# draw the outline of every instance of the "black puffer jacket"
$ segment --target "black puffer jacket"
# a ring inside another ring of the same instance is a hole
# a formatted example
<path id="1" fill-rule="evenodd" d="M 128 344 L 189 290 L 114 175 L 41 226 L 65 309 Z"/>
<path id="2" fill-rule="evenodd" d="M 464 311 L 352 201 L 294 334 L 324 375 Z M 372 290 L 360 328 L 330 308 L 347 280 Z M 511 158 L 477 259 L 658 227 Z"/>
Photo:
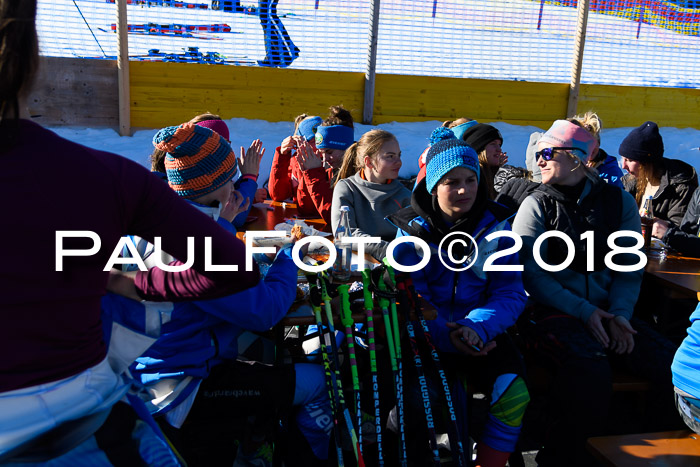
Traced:
<path id="1" fill-rule="evenodd" d="M 679 252 L 685 256 L 700 257 L 700 239 L 698 232 L 700 225 L 700 187 L 694 193 L 679 227 L 670 227 L 666 233 L 662 241 L 673 249 Z"/>
<path id="2" fill-rule="evenodd" d="M 498 169 L 494 177 L 494 188 L 496 192 L 500 192 L 502 188 L 508 180 L 515 178 L 526 178 L 527 174 L 527 169 L 510 165 L 504 165 Z"/>
<path id="3" fill-rule="evenodd" d="M 679 226 L 687 209 L 693 193 L 698 186 L 698 178 L 695 170 L 691 165 L 679 160 L 663 158 L 664 167 L 659 188 L 653 198 L 653 206 L 654 216 L 670 222 L 675 226 Z M 636 195 L 636 178 L 630 174 L 626 174 L 622 179 L 625 190 L 634 196 Z"/>

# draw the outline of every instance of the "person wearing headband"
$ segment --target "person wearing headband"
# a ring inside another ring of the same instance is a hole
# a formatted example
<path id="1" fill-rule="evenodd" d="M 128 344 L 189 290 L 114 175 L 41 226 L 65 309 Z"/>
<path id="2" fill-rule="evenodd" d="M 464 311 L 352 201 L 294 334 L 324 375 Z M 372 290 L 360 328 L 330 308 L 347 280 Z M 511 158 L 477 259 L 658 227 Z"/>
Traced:
<path id="1" fill-rule="evenodd" d="M 296 118 L 295 135 L 285 139 L 275 153 L 270 175 L 268 188 L 272 199 L 279 202 L 291 199 L 297 204 L 301 215 L 307 217 L 322 217 L 326 223 L 331 223 L 332 183 L 342 163 L 345 150 L 354 142 L 353 120 L 349 111 L 340 106 L 331 106 L 328 119 L 323 120 L 319 117 L 309 117 L 305 113 Z"/>
<path id="2" fill-rule="evenodd" d="M 537 143 L 536 161 L 541 170 L 542 184 L 524 200 L 515 218 L 513 229 L 522 239 L 521 259 L 524 267 L 523 278 L 531 303 L 519 324 L 519 330 L 529 344 L 534 361 L 550 370 L 553 379 L 549 401 L 551 413 L 556 414 L 537 458 L 539 466 L 588 465 L 593 462 L 585 448 L 587 437 L 604 434 L 612 390 L 611 367 L 623 369 L 627 372 L 650 380 L 654 396 L 646 414 L 648 421 L 673 423 L 668 414 L 673 415 L 669 370 L 673 354 L 673 345 L 632 314 L 639 295 L 644 269 L 640 267 L 627 272 L 610 269 L 605 260 L 612 250 L 608 238 L 619 231 L 642 232 L 634 198 L 619 188 L 607 183 L 588 165 L 598 145 L 594 136 L 575 122 L 558 119 Z M 555 237 L 546 238 L 538 247 L 541 259 L 535 256 L 535 242 L 548 231 L 558 231 L 570 238 L 571 244 Z M 612 257 L 617 265 L 635 265 L 640 260 L 635 254 L 617 254 Z M 624 235 L 615 241 L 615 248 L 633 248 L 638 239 Z M 566 263 L 566 268 L 555 271 L 544 269 L 543 261 L 552 266 Z"/>

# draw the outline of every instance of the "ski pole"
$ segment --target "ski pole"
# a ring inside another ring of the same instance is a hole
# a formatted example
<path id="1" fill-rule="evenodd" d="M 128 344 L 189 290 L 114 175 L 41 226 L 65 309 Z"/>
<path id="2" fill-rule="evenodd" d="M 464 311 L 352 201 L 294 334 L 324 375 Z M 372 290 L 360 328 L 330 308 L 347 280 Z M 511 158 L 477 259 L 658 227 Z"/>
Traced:
<path id="1" fill-rule="evenodd" d="M 409 343 L 413 351 L 416 370 L 425 412 L 427 426 L 430 446 L 433 456 L 433 460 L 435 467 L 439 467 L 441 463 L 437 444 L 437 440 L 428 387 L 419 350 L 416 339 L 416 334 L 410 316 L 410 306 L 405 285 L 401 280 L 396 284 L 399 292 L 399 302 L 402 308 L 406 323 L 406 327 Z"/>
<path id="2" fill-rule="evenodd" d="M 400 442 L 399 447 L 399 459 L 401 467 L 407 467 L 407 461 L 404 418 L 402 367 L 399 329 L 395 298 L 396 289 L 393 269 L 385 259 L 386 270 L 390 281 L 392 297 L 391 301 L 384 297 L 380 298 L 380 304 L 384 318 L 385 326 L 390 347 L 390 354 L 392 361 L 392 368 L 395 386 L 395 393 L 397 404 L 397 418 Z M 379 281 L 378 287 L 381 294 L 387 294 L 387 289 L 383 274 Z M 391 318 L 387 309 L 389 302 L 391 307 Z"/>
<path id="3" fill-rule="evenodd" d="M 375 421 L 375 425 L 378 453 L 378 465 L 383 467 L 384 463 L 382 444 L 382 428 L 380 408 L 376 351 L 376 345 L 373 318 L 373 308 L 374 308 L 370 286 L 370 269 L 366 268 L 362 274 L 365 310 L 367 318 L 368 337 L 370 362 L 370 371 L 372 379 L 372 389 L 374 405 Z"/>
<path id="4" fill-rule="evenodd" d="M 429 347 L 432 358 L 437 371 L 440 378 L 444 396 L 446 401 L 453 433 L 449 436 L 455 435 L 456 443 L 451 439 L 451 446 L 457 446 L 456 453 L 453 449 L 453 459 L 460 467 L 467 467 L 467 463 L 463 444 L 461 438 L 448 381 L 440 360 L 438 352 L 433 342 L 432 336 L 423 314 L 421 305 L 414 286 L 410 277 L 406 277 L 405 282 L 410 300 L 413 306 L 423 331 L 424 338 Z"/>
<path id="5" fill-rule="evenodd" d="M 326 282 L 320 274 L 316 280 L 320 282 L 326 315 L 328 328 L 331 335 L 331 348 L 334 361 L 338 395 L 340 407 L 339 409 L 343 412 L 347 427 L 348 432 L 351 438 L 354 452 L 359 467 L 364 467 L 364 462 L 362 454 L 359 449 L 359 444 L 356 433 L 350 415 L 349 411 L 346 406 L 342 389 L 342 382 L 340 374 L 340 368 L 337 344 L 335 337 L 334 319 L 333 317 L 330 297 L 327 290 Z"/>
<path id="6" fill-rule="evenodd" d="M 338 462 L 338 467 L 344 467 L 344 463 L 340 433 L 339 417 L 340 411 L 340 403 L 337 391 L 337 387 L 336 374 L 331 371 L 328 354 L 330 347 L 325 338 L 321 314 L 321 293 L 318 287 L 315 276 L 306 276 L 309 284 L 311 302 L 318 330 L 320 347 L 326 383 L 328 389 L 334 421 L 334 437 L 336 446 Z M 335 336 L 329 336 L 332 341 Z"/>
<path id="7" fill-rule="evenodd" d="M 363 452 L 362 437 L 362 423 L 361 400 L 359 377 L 357 367 L 354 338 L 352 331 L 354 327 L 354 322 L 351 314 L 349 298 L 349 286 L 345 284 L 338 286 L 338 290 L 341 301 L 341 320 L 345 328 L 346 336 L 346 344 L 348 348 L 348 352 L 350 363 L 354 394 L 357 420 L 357 424 L 358 444 L 361 452 Z"/>

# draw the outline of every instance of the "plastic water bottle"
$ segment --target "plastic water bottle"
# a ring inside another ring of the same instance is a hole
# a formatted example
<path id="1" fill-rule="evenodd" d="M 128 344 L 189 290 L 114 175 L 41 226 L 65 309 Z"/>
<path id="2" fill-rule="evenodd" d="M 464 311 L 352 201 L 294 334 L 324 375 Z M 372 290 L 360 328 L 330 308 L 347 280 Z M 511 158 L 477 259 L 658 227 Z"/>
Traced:
<path id="1" fill-rule="evenodd" d="M 351 271 L 352 244 L 343 242 L 343 238 L 351 236 L 349 221 L 349 214 L 350 208 L 347 206 L 340 206 L 340 218 L 334 234 L 334 242 L 337 255 L 333 268 L 332 273 L 333 278 L 337 281 L 346 281 L 350 279 Z"/>

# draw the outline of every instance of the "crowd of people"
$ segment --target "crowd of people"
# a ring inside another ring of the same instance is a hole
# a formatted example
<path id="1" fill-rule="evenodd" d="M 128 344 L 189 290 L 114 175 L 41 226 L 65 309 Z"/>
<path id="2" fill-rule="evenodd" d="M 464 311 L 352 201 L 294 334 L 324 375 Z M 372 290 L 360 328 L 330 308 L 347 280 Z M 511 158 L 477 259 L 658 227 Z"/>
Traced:
<path id="1" fill-rule="evenodd" d="M 293 133 L 275 149 L 270 175 L 259 173 L 264 144 L 257 139 L 237 153 L 230 145 L 228 126 L 219 116 L 207 113 L 158 131 L 153 139 L 152 172 L 118 156 L 72 143 L 30 121 L 25 104 L 37 66 L 36 1 L 0 1 L 0 156 L 3 163 L 1 191 L 7 228 L 2 230 L 6 251 L 0 288 L 0 350 L 0 462 L 58 465 L 270 465 L 272 448 L 280 448 L 285 465 L 326 466 L 333 455 L 333 403 L 325 387 L 324 368 L 315 362 L 275 364 L 240 359 L 239 341 L 244 331 L 267 332 L 284 317 L 297 295 L 293 242 L 280 247 L 263 274 L 257 264 L 246 269 L 244 244 L 237 237 L 253 204 L 267 200 L 296 202 L 301 216 L 320 218 L 336 230 L 342 207 L 347 207 L 351 235 L 381 239 L 365 251 L 381 263 L 391 240 L 408 235 L 423 240 L 433 254 L 424 266 L 410 275 L 418 293 L 436 309 L 436 317 L 426 323 L 456 395 L 464 391 L 462 374 L 484 388 L 489 409 L 483 425 L 462 435 L 476 439 L 476 466 L 504 466 L 517 446 L 530 401 L 524 357 L 547 370 L 551 378 L 547 396 L 548 423 L 537 458 L 539 466 L 593 465 L 584 447 L 587 437 L 604 434 L 612 411 L 612 374 L 618 369 L 645 378 L 652 388 L 644 414 L 649 430 L 676 428 L 683 423 L 700 434 L 700 307 L 690 317 L 692 324 L 683 343 L 673 342 L 651 323 L 634 316 L 644 270 L 612 270 L 605 259 L 616 248 L 615 263 L 626 267 L 639 261 L 637 237 L 622 237 L 614 247 L 607 239 L 619 230 L 640 233 L 645 199 L 653 204 L 652 236 L 683 256 L 700 257 L 700 191 L 694 167 L 666 156 L 658 124 L 647 121 L 630 132 L 617 150 L 621 160 L 601 148 L 602 120 L 594 111 L 554 122 L 546 132 L 533 133 L 525 148 L 527 168 L 510 166 L 498 128 L 469 118 L 447 121 L 427 136 L 430 145 L 418 157 L 420 170 L 415 180 L 401 180 L 402 152 L 396 136 L 378 128 L 356 137 L 352 114 L 340 105 L 330 107 L 329 117 L 299 115 Z M 407 396 L 408 464 L 421 466 L 430 455 L 422 410 L 409 410 L 421 402 Z M 394 259 L 407 266 L 423 262 L 424 253 L 419 245 L 405 241 L 393 250 Z M 444 250 L 441 243 L 452 234 L 468 234 L 474 243 L 463 243 L 458 252 Z M 407 369 L 406 392 L 418 392 L 411 371 Z M 465 414 L 467 397 L 456 397 L 456 411 Z M 58 258 L 58 231 L 63 252 L 87 252 Z M 570 241 L 547 233 L 562 232 Z M 206 268 L 212 264 L 237 267 Z"/>

